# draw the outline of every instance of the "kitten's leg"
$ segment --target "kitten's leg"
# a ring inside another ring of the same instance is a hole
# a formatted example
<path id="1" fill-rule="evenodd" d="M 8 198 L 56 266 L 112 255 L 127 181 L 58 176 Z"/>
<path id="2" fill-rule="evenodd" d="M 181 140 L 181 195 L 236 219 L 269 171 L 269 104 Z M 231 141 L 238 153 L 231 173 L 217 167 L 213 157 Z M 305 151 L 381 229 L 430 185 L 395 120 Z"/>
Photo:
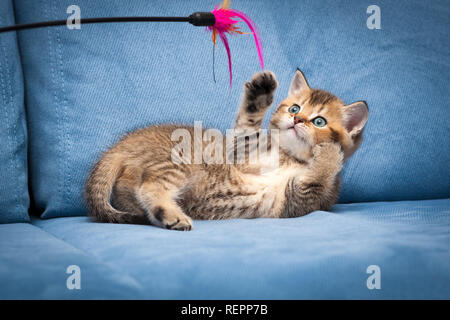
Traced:
<path id="1" fill-rule="evenodd" d="M 135 180 L 129 179 L 123 175 L 117 180 L 113 190 L 111 199 L 112 201 L 113 207 L 122 212 L 127 213 L 135 218 L 131 221 L 134 223 L 145 224 L 149 223 L 146 213 L 139 205 L 136 200 L 135 195 L 134 189 L 136 184 Z"/>
<path id="2" fill-rule="evenodd" d="M 167 185 L 151 182 L 144 182 L 136 193 L 139 203 L 145 210 L 149 219 L 152 224 L 166 229 L 186 231 L 193 229 L 193 224 L 191 218 L 186 215 L 174 200 L 176 196 L 176 188 L 167 188 Z"/>
<path id="3" fill-rule="evenodd" d="M 294 217 L 304 215 L 316 210 L 328 210 L 334 205 L 338 198 L 340 185 L 339 174 L 341 170 L 343 162 L 343 153 L 340 146 L 334 143 L 324 143 L 316 145 L 313 149 L 313 157 L 305 174 L 301 176 L 292 178 L 287 185 L 286 193 L 288 196 L 286 208 L 280 217 Z"/>
<path id="4" fill-rule="evenodd" d="M 275 75 L 271 71 L 267 71 L 255 74 L 251 81 L 244 84 L 244 95 L 242 103 L 235 125 L 235 129 L 242 129 L 246 132 L 250 132 L 259 130 L 265 113 L 272 103 L 273 101 L 274 93 L 278 85 Z"/>
<path id="5" fill-rule="evenodd" d="M 312 163 L 310 163 L 310 168 L 307 175 L 306 179 L 310 181 L 321 185 L 325 188 L 328 189 L 332 187 L 335 181 L 335 179 L 338 175 L 342 168 L 343 162 L 343 153 L 340 145 L 336 143 L 322 143 L 317 145 L 313 149 L 313 154 Z"/>

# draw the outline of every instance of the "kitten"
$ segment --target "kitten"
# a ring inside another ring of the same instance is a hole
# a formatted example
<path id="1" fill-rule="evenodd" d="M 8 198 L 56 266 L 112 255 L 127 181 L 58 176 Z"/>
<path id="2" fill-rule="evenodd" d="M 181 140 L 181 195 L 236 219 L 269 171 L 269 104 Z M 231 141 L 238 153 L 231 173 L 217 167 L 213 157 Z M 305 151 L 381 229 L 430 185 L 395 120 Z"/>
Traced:
<path id="1" fill-rule="evenodd" d="M 138 130 L 127 135 L 101 157 L 91 172 L 86 185 L 86 198 L 90 216 L 99 221 L 121 223 L 150 223 L 159 227 L 175 230 L 191 230 L 193 226 L 192 219 L 256 218 L 260 217 L 273 218 L 298 217 L 316 210 L 329 210 L 338 198 L 340 182 L 339 175 L 343 162 L 354 153 L 361 143 L 363 129 L 368 117 L 368 109 L 366 103 L 362 101 L 346 105 L 335 96 L 325 91 L 310 88 L 302 72 L 298 69 L 291 83 L 288 95 L 276 109 L 270 122 L 270 129 L 278 129 L 279 161 L 275 166 L 264 157 L 253 163 L 249 163 L 248 137 L 256 132 L 258 137 L 264 115 L 271 104 L 278 84 L 274 74 L 269 71 L 257 74 L 244 85 L 244 98 L 234 126 L 245 133 L 246 158 L 242 163 L 195 164 L 192 151 L 189 156 L 190 164 L 174 160 L 173 155 L 178 142 L 170 139 L 175 129 L 185 129 L 195 140 L 194 127 L 178 125 L 157 125 Z M 205 147 L 207 143 L 202 139 L 191 144 L 200 143 Z M 268 149 L 275 148 L 268 139 Z M 178 150 L 180 156 L 187 155 Z"/>

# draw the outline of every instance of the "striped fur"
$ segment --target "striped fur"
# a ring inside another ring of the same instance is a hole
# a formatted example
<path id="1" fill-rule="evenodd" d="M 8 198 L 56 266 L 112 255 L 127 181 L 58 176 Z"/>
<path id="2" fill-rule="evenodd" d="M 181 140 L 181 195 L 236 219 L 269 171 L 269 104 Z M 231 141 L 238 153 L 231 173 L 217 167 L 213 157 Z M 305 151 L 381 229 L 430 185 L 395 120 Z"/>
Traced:
<path id="1" fill-rule="evenodd" d="M 346 106 L 335 96 L 322 90 L 310 89 L 302 73 L 297 70 L 288 97 L 281 102 L 272 117 L 270 127 L 280 131 L 280 152 L 279 165 L 275 166 L 263 157 L 256 163 L 250 163 L 247 151 L 244 163 L 236 164 L 197 164 L 176 163 L 172 161 L 172 151 L 178 142 L 171 141 L 172 131 L 182 128 L 191 132 L 191 146 L 199 142 L 204 150 L 210 142 L 196 141 L 193 127 L 177 125 L 157 125 L 138 130 L 127 135 L 103 155 L 93 168 L 87 181 L 85 192 L 90 216 L 99 221 L 119 223 L 146 223 L 173 230 L 191 230 L 193 226 L 192 219 L 218 219 L 267 217 L 274 218 L 295 217 L 307 214 L 315 210 L 329 210 L 338 198 L 339 190 L 339 173 L 343 163 L 359 146 L 366 116 L 362 125 L 354 117 L 364 115 L 362 104 Z M 264 115 L 271 104 L 278 85 L 274 73 L 267 71 L 256 75 L 244 85 L 244 95 L 234 128 L 242 130 L 244 135 L 258 135 Z M 312 125 L 313 117 L 322 116 L 327 119 L 327 125 L 321 129 Z M 296 116 L 287 111 L 294 104 L 301 106 L 301 110 Z M 194 149 L 189 158 L 194 163 Z M 294 125 L 295 116 L 299 123 Z M 248 148 L 248 138 L 244 142 Z M 225 149 L 222 156 L 227 156 Z"/>

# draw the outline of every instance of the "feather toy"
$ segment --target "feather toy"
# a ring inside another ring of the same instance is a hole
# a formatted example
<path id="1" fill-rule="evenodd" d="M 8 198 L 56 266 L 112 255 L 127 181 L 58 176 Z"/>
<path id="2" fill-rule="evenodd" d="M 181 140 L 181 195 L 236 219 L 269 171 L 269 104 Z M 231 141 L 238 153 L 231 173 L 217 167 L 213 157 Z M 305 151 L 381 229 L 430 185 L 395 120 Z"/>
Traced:
<path id="1" fill-rule="evenodd" d="M 219 36 L 226 50 L 228 58 L 228 64 L 230 76 L 230 88 L 232 83 L 232 71 L 231 52 L 226 34 L 246 34 L 238 29 L 241 29 L 235 25 L 240 22 L 234 18 L 240 19 L 246 23 L 253 34 L 256 46 L 260 64 L 262 69 L 264 69 L 263 53 L 260 36 L 254 23 L 249 17 L 242 12 L 235 10 L 229 8 L 229 1 L 225 0 L 222 5 L 216 6 L 212 13 L 215 17 L 215 22 L 213 26 L 208 26 L 207 29 L 212 32 L 212 40 L 215 46 L 217 45 L 216 40 L 218 35 Z"/>

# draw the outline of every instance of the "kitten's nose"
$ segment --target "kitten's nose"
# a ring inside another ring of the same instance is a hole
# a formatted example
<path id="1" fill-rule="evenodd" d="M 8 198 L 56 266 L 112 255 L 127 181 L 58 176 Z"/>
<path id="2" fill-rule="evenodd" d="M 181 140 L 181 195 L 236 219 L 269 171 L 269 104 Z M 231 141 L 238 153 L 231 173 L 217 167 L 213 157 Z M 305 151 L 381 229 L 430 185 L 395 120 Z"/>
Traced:
<path id="1" fill-rule="evenodd" d="M 304 119 L 298 116 L 294 116 L 294 124 L 296 124 L 304 122 Z"/>

